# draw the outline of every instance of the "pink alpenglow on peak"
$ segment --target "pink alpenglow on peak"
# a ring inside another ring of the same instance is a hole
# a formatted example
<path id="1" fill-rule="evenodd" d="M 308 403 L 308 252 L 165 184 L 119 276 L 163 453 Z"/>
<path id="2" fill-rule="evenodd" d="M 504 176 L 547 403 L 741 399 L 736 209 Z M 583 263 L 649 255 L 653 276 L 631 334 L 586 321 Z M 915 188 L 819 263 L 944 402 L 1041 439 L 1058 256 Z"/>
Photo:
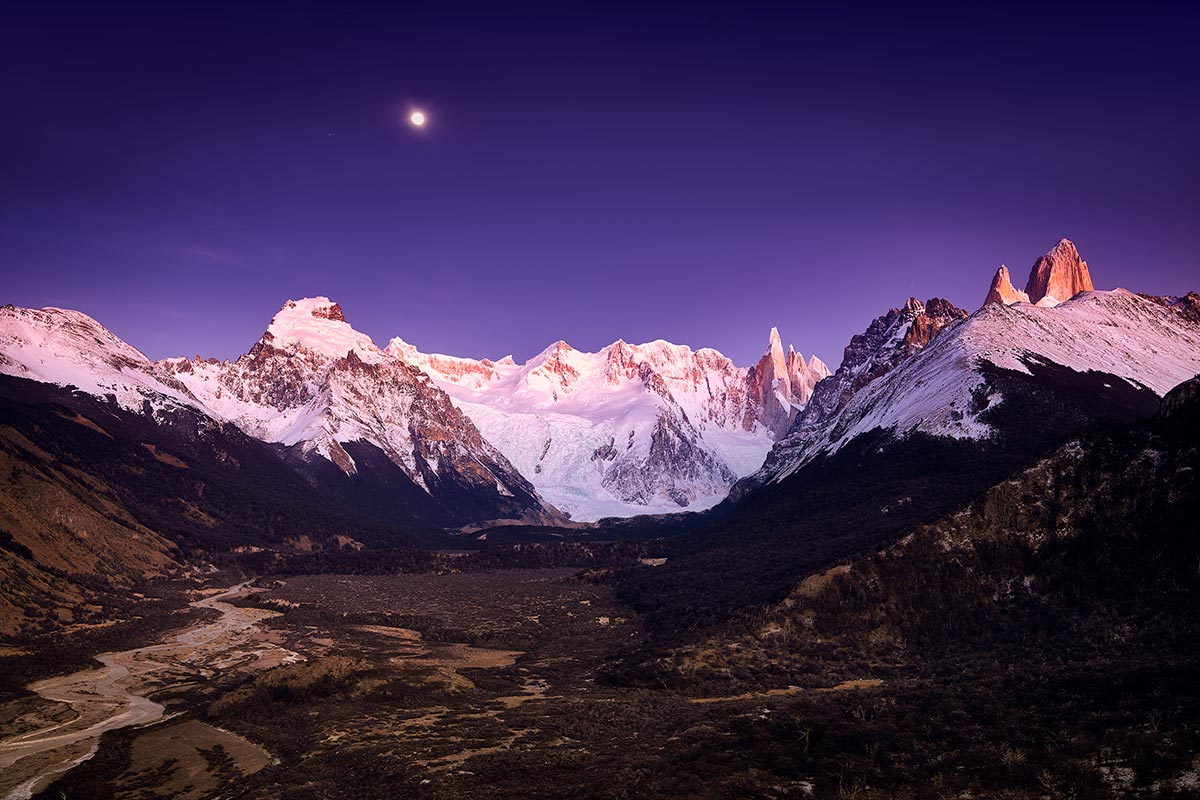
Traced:
<path id="1" fill-rule="evenodd" d="M 789 346 L 785 357 L 778 329 L 773 327 L 770 332 L 768 348 L 750 374 L 750 396 L 757 406 L 747 418 L 748 426 L 752 420 L 762 424 L 778 439 L 786 434 L 798 411 L 808 403 L 816 383 L 830 374 L 826 365 L 814 356 L 811 364 L 806 364 L 802 355 Z"/>
<path id="2" fill-rule="evenodd" d="M 1051 250 L 1037 260 L 1033 266 L 1025 290 L 1030 302 L 1036 304 L 1047 296 L 1059 302 L 1065 302 L 1080 292 L 1094 290 L 1087 263 L 1082 260 L 1076 247 L 1070 240 L 1063 238 Z"/>
<path id="3" fill-rule="evenodd" d="M 283 350 L 303 350 L 315 355 L 328 358 L 342 358 L 352 351 L 371 362 L 378 361 L 382 354 L 370 337 L 357 331 L 347 322 L 340 306 L 325 296 L 288 301 L 273 318 L 261 340 L 264 345 Z"/>
<path id="4" fill-rule="evenodd" d="M 1008 268 L 1002 265 L 997 271 L 987 294 L 983 305 L 994 304 L 1012 305 L 1017 302 L 1030 303 L 1030 297 L 1024 292 L 1016 289 L 1012 283 Z"/>
<path id="5" fill-rule="evenodd" d="M 1017 290 L 1013 284 L 1007 267 L 1001 266 L 995 275 L 983 304 L 1011 305 L 1020 302 L 1050 308 L 1068 300 L 1081 292 L 1094 290 L 1087 263 L 1082 260 L 1075 246 L 1070 240 L 1063 238 L 1050 251 L 1037 259 L 1032 268 L 1024 291 Z"/>
<path id="6" fill-rule="evenodd" d="M 815 382 L 829 373 L 817 358 L 808 364 L 792 349 L 786 355 L 777 329 L 772 331 L 764 360 L 752 368 L 739 367 L 717 350 L 676 345 L 661 339 L 636 345 L 620 339 L 594 353 L 582 352 L 559 340 L 521 365 L 508 358 L 493 361 L 423 353 L 401 340 L 393 340 L 386 352 L 425 371 L 535 487 L 542 497 L 579 520 L 710 507 L 724 498 L 735 480 L 756 470 Z"/>

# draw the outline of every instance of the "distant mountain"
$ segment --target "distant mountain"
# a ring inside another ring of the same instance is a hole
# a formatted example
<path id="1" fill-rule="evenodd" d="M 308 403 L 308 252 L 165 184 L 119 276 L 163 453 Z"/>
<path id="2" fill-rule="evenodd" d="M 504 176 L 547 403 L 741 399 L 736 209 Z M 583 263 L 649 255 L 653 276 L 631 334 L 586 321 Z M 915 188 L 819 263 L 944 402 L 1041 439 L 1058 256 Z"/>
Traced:
<path id="1" fill-rule="evenodd" d="M 232 422 L 253 438 L 285 446 L 288 462 L 310 477 L 321 490 L 366 509 L 383 520 L 416 519 L 436 525 L 502 519 L 545 521 L 558 519 L 557 512 L 543 504 L 534 489 L 425 375 L 391 357 L 347 323 L 338 304 L 320 296 L 286 303 L 251 350 L 234 362 L 166 358 L 157 367 L 171 375 L 218 418 Z"/>
<path id="2" fill-rule="evenodd" d="M 768 349 L 756 366 L 742 369 L 715 349 L 696 350 L 659 340 L 637 346 L 620 340 L 596 353 L 581 352 L 560 340 L 522 365 L 508 357 L 496 361 L 427 354 L 397 337 L 387 346 L 388 353 L 425 371 L 550 502 L 579 520 L 707 508 L 724 499 L 736 479 L 757 470 L 776 437 L 783 435 L 828 369 L 815 355 L 808 363 L 790 348 L 785 357 L 778 331 L 772 328 Z"/>
<path id="3" fill-rule="evenodd" d="M 1200 296 L 1148 298 L 1120 289 L 1078 291 L 1062 302 L 1049 293 L 1038 303 L 989 303 L 972 315 L 943 300 L 910 301 L 878 318 L 852 340 L 836 373 L 818 384 L 786 436 L 776 442 L 761 469 L 738 482 L 728 499 L 690 527 L 670 562 L 650 575 L 632 576 L 628 595 L 666 631 L 718 623 L 731 614 L 779 600 L 795 578 L 859 553 L 885 546 L 916 525 L 928 523 L 1021 468 L 1081 429 L 1095 423 L 1136 423 L 1155 415 L 1164 394 L 1200 373 Z M 1056 264 L 1068 264 L 1065 295 L 1087 267 L 1061 242 L 1034 270 L 1049 285 L 1060 284 Z M 645 523 L 633 533 L 645 536 L 673 532 L 669 525 Z"/>
<path id="4" fill-rule="evenodd" d="M 775 439 L 784 435 L 829 369 L 815 356 L 807 362 L 790 347 L 785 355 L 778 332 L 772 328 L 768 349 L 757 365 L 742 369 L 714 349 L 697 350 L 660 341 L 637 345 L 619 341 L 597 353 L 582 353 L 559 341 L 524 364 L 423 354 L 397 337 L 383 350 L 349 324 L 338 304 L 319 296 L 286 302 L 251 349 L 233 362 L 179 357 L 154 362 L 83 313 L 59 309 L 4 309 L 0 317 L 0 373 L 76 388 L 148 417 L 181 407 L 238 427 L 250 437 L 276 446 L 287 465 L 304 475 L 318 493 L 387 523 L 449 525 L 490 521 L 561 523 L 557 506 L 578 520 L 707 508 L 724 499 L 735 481 L 758 468 Z"/>
<path id="5" fill-rule="evenodd" d="M 1039 294 L 1039 302 L 988 302 L 972 316 L 937 299 L 924 304 L 914 299 L 874 321 L 865 333 L 854 338 L 837 373 L 819 385 L 788 436 L 776 445 L 762 469 L 737 490 L 740 494 L 757 485 L 782 479 L 818 456 L 833 454 L 857 437 L 879 429 L 899 438 L 915 432 L 951 439 L 985 441 L 1041 437 L 1046 443 L 1095 418 L 1134 418 L 1149 411 L 1167 391 L 1200 372 L 1200 330 L 1175 297 L 1156 301 L 1121 289 L 1104 292 L 1076 288 L 1092 284 L 1086 266 L 1071 243 L 1064 240 L 1035 263 L 1030 281 L 1036 295 L 1048 290 L 1069 296 L 1061 302 L 1056 294 Z M 1056 413 L 1015 420 L 1005 413 L 1013 395 L 1033 392 L 1069 396 L 1080 409 L 1078 419 L 1064 418 L 1061 404 Z"/>
<path id="6" fill-rule="evenodd" d="M 182 407 L 194 408 L 209 413 L 182 383 L 86 314 L 76 311 L 55 308 L 29 309 L 6 305 L 0 308 L 0 373 L 61 386 L 73 386 L 94 396 L 107 399 L 122 408 L 152 416 L 162 411 Z"/>
<path id="7" fill-rule="evenodd" d="M 230 422 L 251 438 L 274 445 L 275 456 L 304 477 L 316 494 L 387 524 L 450 526 L 493 520 L 554 521 L 562 518 L 539 499 L 534 489 L 422 373 L 391 358 L 346 323 L 338 306 L 324 298 L 287 303 L 249 353 L 234 362 L 170 359 L 155 363 L 83 313 L 58 309 L 0 308 L 0 373 L 76 389 L 157 422 L 182 409 L 194 413 L 201 424 L 213 428 Z"/>

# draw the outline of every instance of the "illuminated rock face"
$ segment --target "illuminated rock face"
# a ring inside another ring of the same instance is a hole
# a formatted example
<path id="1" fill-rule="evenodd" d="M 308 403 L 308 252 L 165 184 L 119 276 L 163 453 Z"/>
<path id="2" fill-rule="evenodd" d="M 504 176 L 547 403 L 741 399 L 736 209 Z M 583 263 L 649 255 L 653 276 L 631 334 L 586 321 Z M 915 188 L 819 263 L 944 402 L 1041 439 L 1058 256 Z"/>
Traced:
<path id="1" fill-rule="evenodd" d="M 1031 271 L 1025 290 L 1029 302 L 1036 304 L 1048 297 L 1059 303 L 1070 299 L 1080 292 L 1094 290 L 1087 264 L 1081 258 L 1073 242 L 1063 238 L 1051 250 L 1036 261 Z"/>
<path id="2" fill-rule="evenodd" d="M 985 299 L 984 304 L 997 304 L 1010 305 L 1016 302 L 1030 302 L 1029 296 L 1024 292 L 1016 289 L 1013 285 L 1007 267 L 1002 265 L 998 270 L 993 280 Z"/>
<path id="3" fill-rule="evenodd" d="M 1046 419 L 1021 418 L 1019 428 L 1027 437 L 1033 431 L 1062 434 L 1054 425 L 1078 425 L 1145 406 L 1200 371 L 1200 295 L 1155 297 L 1136 295 L 1125 290 L 1095 291 L 1086 265 L 1071 242 L 1064 239 L 1034 264 L 1026 292 L 1016 290 L 1005 267 L 997 271 L 983 307 L 971 315 L 936 297 L 923 304 L 913 299 L 873 321 L 864 332 L 853 337 L 835 374 L 818 385 L 784 438 L 775 443 L 761 470 L 734 485 L 730 495 L 736 499 L 767 483 L 780 481 L 818 458 L 832 455 L 862 436 L 898 442 L 916 434 L 956 441 L 975 440 L 995 447 L 1010 430 L 1000 418 L 1036 406 L 1048 412 Z M 1101 400 L 1087 407 L 1076 402 L 1082 390 Z"/>

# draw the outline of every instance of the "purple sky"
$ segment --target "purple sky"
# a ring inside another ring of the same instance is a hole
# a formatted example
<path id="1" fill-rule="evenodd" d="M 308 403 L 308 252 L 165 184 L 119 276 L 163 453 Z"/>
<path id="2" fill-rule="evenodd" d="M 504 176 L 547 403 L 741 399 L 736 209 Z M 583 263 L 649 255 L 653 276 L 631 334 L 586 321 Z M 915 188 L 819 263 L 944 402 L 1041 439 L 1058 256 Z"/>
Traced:
<path id="1" fill-rule="evenodd" d="M 559 337 L 590 351 L 619 338 L 716 347 L 744 365 L 759 356 L 772 324 L 799 349 L 836 365 L 850 336 L 906 296 L 943 296 L 973 311 L 1001 261 L 1022 285 L 1031 262 L 1064 235 L 1076 241 L 1098 285 L 1172 294 L 1200 288 L 1200 70 L 1198 13 L 1187 6 L 1012 4 L 896 12 L 859 4 L 629 6 L 563 3 L 548 8 L 438 4 L 244 6 L 31 3 L 8 11 L 0 36 L 4 121 L 0 128 L 0 302 L 83 309 L 150 355 L 238 356 L 253 343 L 284 299 L 323 293 L 342 303 L 350 322 L 382 343 L 398 334 L 424 350 L 525 359 Z M 418 132 L 400 121 L 414 105 L 430 114 L 428 129 Z"/>

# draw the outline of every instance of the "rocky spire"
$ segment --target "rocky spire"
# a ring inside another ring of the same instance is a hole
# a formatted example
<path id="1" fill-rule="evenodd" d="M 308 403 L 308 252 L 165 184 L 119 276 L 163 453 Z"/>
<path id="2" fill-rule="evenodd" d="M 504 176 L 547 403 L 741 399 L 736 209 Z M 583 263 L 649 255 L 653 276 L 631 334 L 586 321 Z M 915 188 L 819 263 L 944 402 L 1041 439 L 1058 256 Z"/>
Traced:
<path id="1" fill-rule="evenodd" d="M 768 349 L 762 358 L 770 362 L 770 369 L 771 377 L 779 380 L 786 395 L 790 395 L 790 381 L 787 362 L 783 349 L 780 335 L 776 327 L 772 327 L 770 332 Z"/>
<path id="2" fill-rule="evenodd" d="M 760 410 L 760 421 L 778 437 L 783 437 L 794 418 L 796 411 L 792 404 L 792 388 L 787 363 L 778 329 L 773 327 L 770 333 L 768 348 L 748 376 L 750 395 Z"/>
<path id="3" fill-rule="evenodd" d="M 785 355 L 777 328 L 771 328 L 768 348 L 757 364 L 750 370 L 748 392 L 755 408 L 750 417 L 759 421 L 773 432 L 777 438 L 785 435 L 800 408 L 808 403 L 816 383 L 830 374 L 826 365 L 814 356 L 807 365 L 802 355 L 789 346 Z"/>
<path id="4" fill-rule="evenodd" d="M 1006 266 L 1002 265 L 997 271 L 988 292 L 983 305 L 994 304 L 1010 305 L 1017 302 L 1030 303 L 1030 295 L 1016 289 L 1011 282 L 1010 274 Z"/>
<path id="5" fill-rule="evenodd" d="M 829 377 L 832 373 L 826 364 L 820 359 L 814 355 L 810 357 L 808 364 L 808 369 L 816 381 Z"/>
<path id="6" fill-rule="evenodd" d="M 811 394 L 811 389 L 817 379 L 812 376 L 802 356 L 789 346 L 786 360 L 787 370 L 792 396 L 799 403 L 806 404 Z"/>
<path id="7" fill-rule="evenodd" d="M 1037 303 L 1047 296 L 1058 302 L 1064 302 L 1082 291 L 1090 291 L 1094 289 L 1086 262 L 1082 260 L 1074 244 L 1064 237 L 1049 252 L 1039 258 L 1033 266 L 1025 290 L 1029 302 Z"/>

